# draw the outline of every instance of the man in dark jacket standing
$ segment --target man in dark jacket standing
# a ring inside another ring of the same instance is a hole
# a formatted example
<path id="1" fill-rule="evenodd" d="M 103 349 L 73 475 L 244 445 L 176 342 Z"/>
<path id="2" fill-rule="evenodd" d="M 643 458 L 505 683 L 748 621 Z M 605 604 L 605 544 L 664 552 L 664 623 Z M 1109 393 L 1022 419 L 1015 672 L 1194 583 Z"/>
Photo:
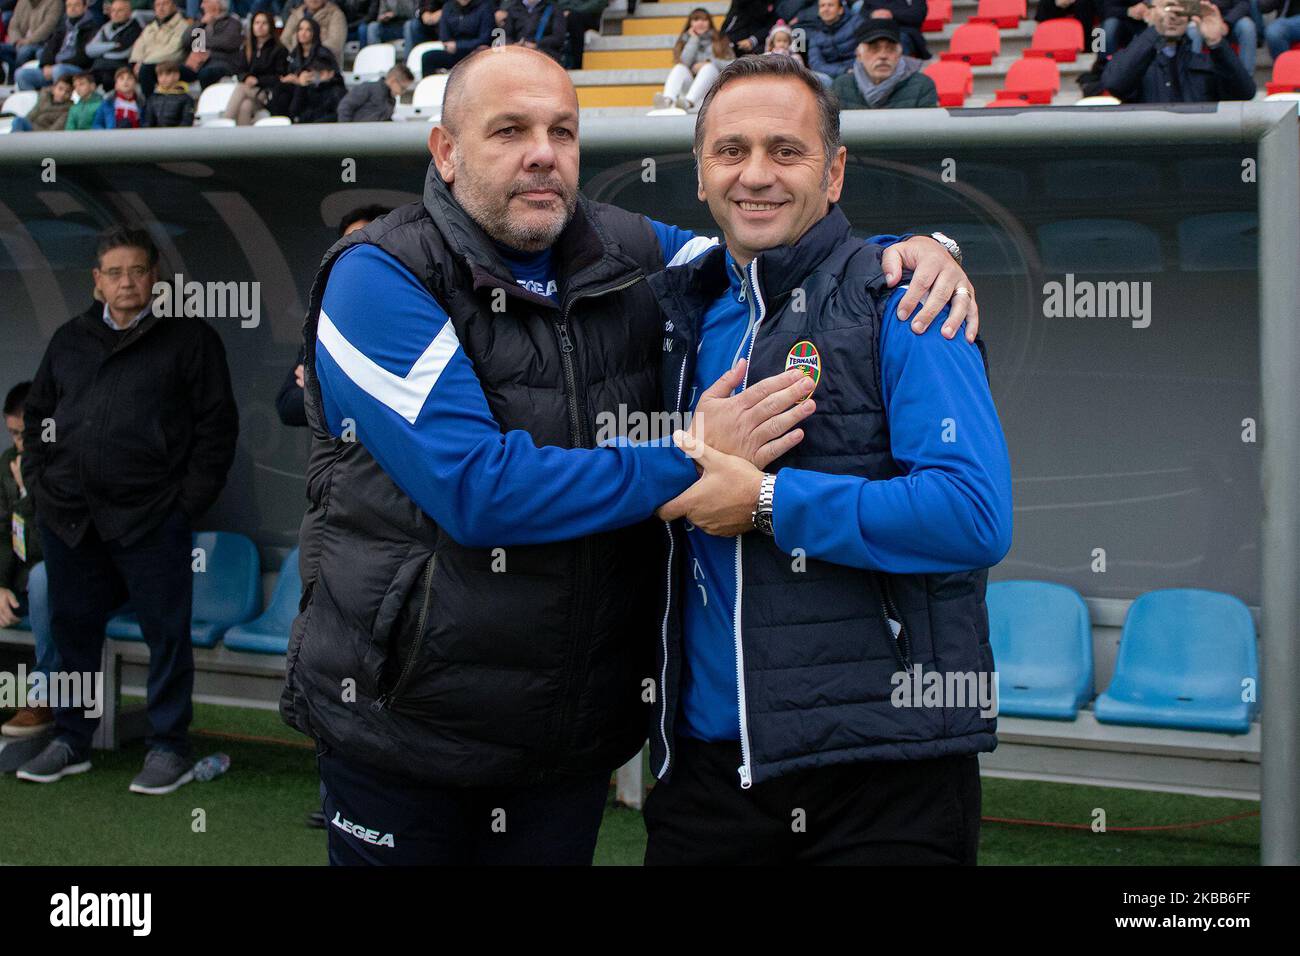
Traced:
<path id="1" fill-rule="evenodd" d="M 537 51 L 507 46 L 474 54 L 450 76 L 423 196 L 343 239 L 329 251 L 312 289 L 306 326 L 306 408 L 314 439 L 307 477 L 309 506 L 300 538 L 305 596 L 291 635 L 281 713 L 287 722 L 317 740 L 332 863 L 590 863 L 611 772 L 640 750 L 656 682 L 649 658 L 660 634 L 665 528 L 648 520 L 656 505 L 695 480 L 695 467 L 648 431 L 663 405 L 660 368 L 665 328 L 644 277 L 714 242 L 578 194 L 577 94 L 565 71 Z M 739 452 L 767 462 L 813 405 L 791 412 L 801 376 L 778 374 L 758 383 L 738 404 L 716 393 L 714 406 L 746 409 L 715 440 L 737 432 L 753 443 Z M 894 266 L 961 273 L 930 239 L 909 240 Z M 375 297 L 384 298 L 385 322 L 372 322 Z M 951 272 L 931 299 L 947 298 Z"/>
<path id="2" fill-rule="evenodd" d="M 52 632 L 64 670 L 78 674 L 99 672 L 107 619 L 128 597 L 149 649 L 148 708 L 151 731 L 143 770 L 130 785 L 131 792 L 163 795 L 192 780 L 188 729 L 192 713 L 193 660 L 190 634 L 192 526 L 220 494 L 235 453 L 239 423 L 223 347 L 215 330 L 201 319 L 156 315 L 150 300 L 157 275 L 157 252 L 146 232 L 114 228 L 100 239 L 93 275 L 100 302 L 60 327 L 51 338 L 26 402 L 23 477 L 37 509 L 49 586 Z M 90 769 L 90 746 L 97 719 L 65 701 L 57 706 L 54 741 L 18 771 L 19 779 L 47 783 Z"/>
<path id="3" fill-rule="evenodd" d="M 892 109 L 938 107 L 937 90 L 932 80 L 921 71 L 922 61 L 903 55 L 899 27 L 891 19 L 868 19 L 861 23 L 857 32 L 856 56 L 851 70 L 835 79 L 832 87 L 843 109 Z"/>
<path id="4" fill-rule="evenodd" d="M 1102 87 L 1126 103 L 1193 103 L 1252 99 L 1256 90 L 1254 80 L 1246 71 L 1226 40 L 1228 29 L 1217 7 L 1208 2 L 1201 2 L 1201 13 L 1196 19 L 1206 50 L 1194 53 L 1187 35 L 1189 20 L 1180 0 L 1158 0 L 1147 12 L 1148 29 L 1112 58 L 1102 73 Z"/>

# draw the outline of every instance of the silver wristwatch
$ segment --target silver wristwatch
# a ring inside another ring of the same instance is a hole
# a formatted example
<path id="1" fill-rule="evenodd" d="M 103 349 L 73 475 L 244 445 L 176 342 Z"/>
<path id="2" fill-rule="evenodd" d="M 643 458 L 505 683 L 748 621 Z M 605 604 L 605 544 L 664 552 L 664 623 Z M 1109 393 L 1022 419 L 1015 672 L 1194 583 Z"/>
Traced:
<path id="1" fill-rule="evenodd" d="M 755 529 L 770 536 L 774 536 L 773 519 L 773 506 L 776 475 L 764 473 L 760 489 L 756 509 L 752 514 L 752 518 Z"/>
<path id="2" fill-rule="evenodd" d="M 962 264 L 962 251 L 960 246 L 955 240 L 940 232 L 933 232 L 931 237 L 947 249 L 951 255 L 958 264 Z"/>

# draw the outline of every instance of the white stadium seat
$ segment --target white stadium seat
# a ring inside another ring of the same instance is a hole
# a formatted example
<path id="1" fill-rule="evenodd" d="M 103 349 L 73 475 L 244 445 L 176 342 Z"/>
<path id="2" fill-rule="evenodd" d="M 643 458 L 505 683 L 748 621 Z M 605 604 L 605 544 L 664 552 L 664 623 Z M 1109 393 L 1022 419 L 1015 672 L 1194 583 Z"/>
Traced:
<path id="1" fill-rule="evenodd" d="M 207 125 L 207 121 L 213 118 L 220 117 L 229 103 L 237 84 L 232 80 L 212 84 L 202 90 L 195 112 L 196 122 L 201 125 Z"/>
<path id="2" fill-rule="evenodd" d="M 422 57 L 425 52 L 444 49 L 443 43 L 439 41 L 426 41 L 415 45 L 406 57 L 406 64 L 417 82 L 423 78 L 422 67 Z"/>
<path id="3" fill-rule="evenodd" d="M 292 125 L 291 117 L 280 115 L 270 115 L 254 121 L 253 126 L 257 127 L 272 126 L 288 126 Z"/>
<path id="4" fill-rule="evenodd" d="M 1081 98 L 1072 105 L 1079 106 L 1102 106 L 1121 105 L 1121 101 L 1116 97 L 1109 95 L 1096 95 Z"/>
<path id="5" fill-rule="evenodd" d="M 440 117 L 443 98 L 448 78 L 448 74 L 437 74 L 422 79 L 415 88 L 412 100 L 412 112 L 414 117 Z"/>
<path id="6" fill-rule="evenodd" d="M 379 79 L 396 63 L 396 50 L 390 43 L 366 45 L 358 52 L 349 75 L 351 84 L 367 82 Z"/>
<path id="7" fill-rule="evenodd" d="M 1265 97 L 1265 101 L 1300 101 L 1300 93 L 1294 92 L 1280 92 L 1270 94 Z"/>
<path id="8" fill-rule="evenodd" d="M 38 91 L 16 91 L 6 98 L 0 112 L 17 117 L 26 117 L 36 105 L 39 97 Z"/>
<path id="9" fill-rule="evenodd" d="M 217 116 L 204 119 L 198 125 L 207 128 L 233 128 L 238 125 L 234 119 Z"/>

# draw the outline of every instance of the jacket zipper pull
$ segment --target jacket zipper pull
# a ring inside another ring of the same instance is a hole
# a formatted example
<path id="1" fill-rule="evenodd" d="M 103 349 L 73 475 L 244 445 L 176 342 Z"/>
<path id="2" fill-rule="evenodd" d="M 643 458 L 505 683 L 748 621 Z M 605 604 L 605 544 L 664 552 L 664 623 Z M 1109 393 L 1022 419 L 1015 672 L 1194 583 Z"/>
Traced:
<path id="1" fill-rule="evenodd" d="M 738 770 L 740 781 L 740 785 L 742 789 L 749 789 L 752 785 L 752 780 L 749 765 L 742 765 Z"/>
<path id="2" fill-rule="evenodd" d="M 380 712 L 386 707 L 389 700 L 389 695 L 386 693 L 382 695 L 371 704 L 371 710 L 375 712 Z"/>
<path id="3" fill-rule="evenodd" d="M 567 331 L 567 324 L 562 322 L 555 325 L 560 336 L 562 351 L 569 354 L 575 350 Z"/>

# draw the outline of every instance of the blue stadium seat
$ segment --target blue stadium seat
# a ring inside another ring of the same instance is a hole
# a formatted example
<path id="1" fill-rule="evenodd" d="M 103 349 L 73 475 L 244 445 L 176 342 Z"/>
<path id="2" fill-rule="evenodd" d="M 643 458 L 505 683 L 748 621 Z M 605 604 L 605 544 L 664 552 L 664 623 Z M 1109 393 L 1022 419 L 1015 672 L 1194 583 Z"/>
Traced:
<path id="1" fill-rule="evenodd" d="M 1047 223 L 1037 229 L 1043 272 L 1056 274 L 1073 273 L 1095 273 L 1118 274 L 1162 271 L 1164 267 L 1160 238 L 1150 226 L 1134 221 L 1118 219 L 1072 219 Z"/>
<path id="2" fill-rule="evenodd" d="M 270 601 L 266 609 L 259 617 L 245 624 L 236 625 L 226 632 L 223 642 L 228 649 L 269 654 L 284 654 L 287 650 L 291 626 L 298 611 L 302 588 L 299 570 L 299 550 L 295 547 L 284 560 Z"/>
<path id="3" fill-rule="evenodd" d="M 260 563 L 255 545 L 247 536 L 228 532 L 200 532 L 193 535 L 193 546 L 206 551 L 206 571 L 194 575 L 191 621 L 192 644 L 199 647 L 214 647 L 231 626 L 250 620 L 257 612 L 260 602 Z M 110 619 L 106 632 L 109 637 L 120 640 L 144 640 L 135 613 L 124 613 Z"/>
<path id="4" fill-rule="evenodd" d="M 1078 593 L 1067 586 L 1037 581 L 1008 581 L 988 584 L 986 599 L 995 666 L 998 675 L 999 711 L 1000 715 L 1046 719 L 1075 720 L 1079 710 L 1093 695 L 1093 664 L 1091 623 L 1086 605 Z"/>
<path id="5" fill-rule="evenodd" d="M 1259 686 L 1255 627 L 1249 609 L 1236 597 L 1216 592 L 1192 589 L 1168 589 L 1145 594 L 1132 603 L 1124 623 L 1114 677 L 1094 705 L 1097 720 L 1106 723 L 1246 734 L 1257 713 L 1257 703 L 1243 701 L 1243 682 L 1248 679 Z"/>

